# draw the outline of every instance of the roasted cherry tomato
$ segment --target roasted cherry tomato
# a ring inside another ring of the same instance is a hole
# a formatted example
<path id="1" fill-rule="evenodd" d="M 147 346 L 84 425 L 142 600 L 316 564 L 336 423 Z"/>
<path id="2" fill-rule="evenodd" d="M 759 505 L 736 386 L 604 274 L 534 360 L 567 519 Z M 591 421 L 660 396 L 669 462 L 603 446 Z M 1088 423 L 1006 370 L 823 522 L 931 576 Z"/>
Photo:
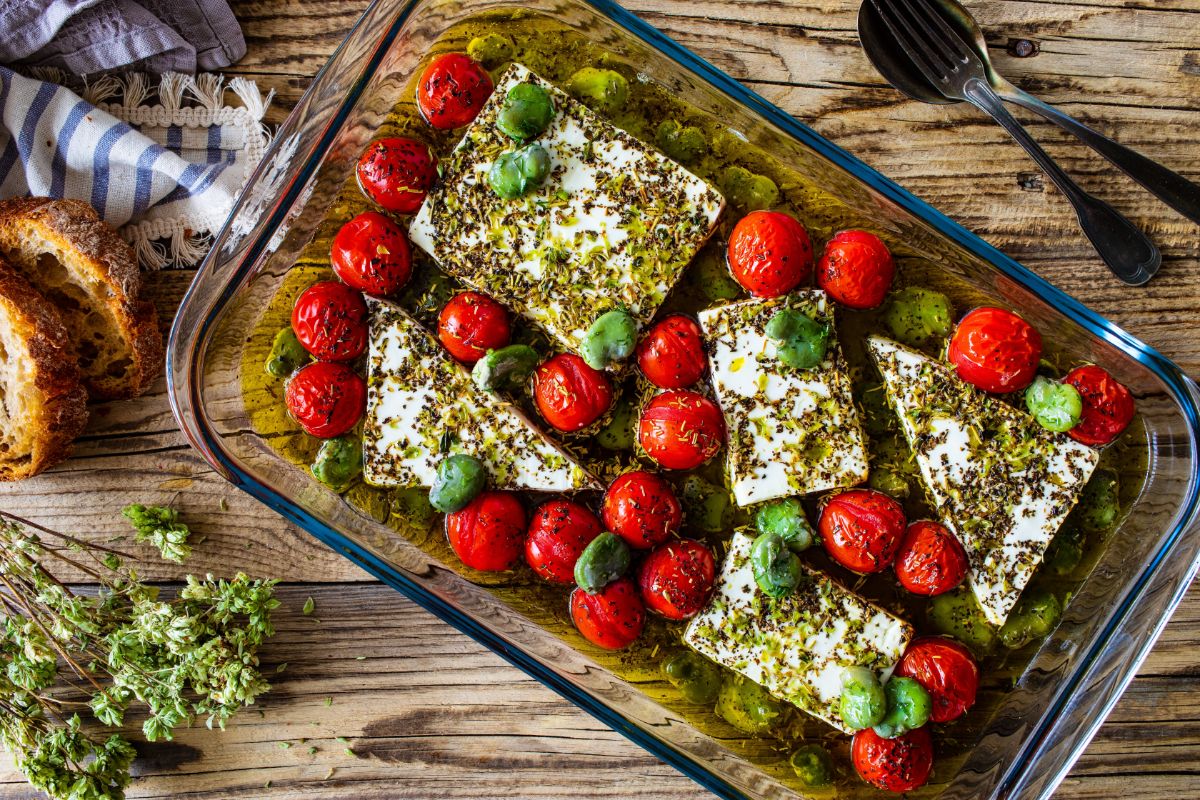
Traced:
<path id="1" fill-rule="evenodd" d="M 465 126 L 475 118 L 493 91 L 493 83 L 487 71 L 479 63 L 462 53 L 447 53 L 434 58 L 421 75 L 417 89 L 417 103 L 422 116 L 434 129 L 449 130 Z"/>
<path id="2" fill-rule="evenodd" d="M 355 359 L 366 350 L 368 337 L 367 308 L 360 292 L 338 281 L 324 281 L 315 284 L 301 293 L 294 306 L 291 317 L 292 328 L 302 346 L 318 359 L 326 361 L 347 361 Z"/>
<path id="3" fill-rule="evenodd" d="M 669 484 L 659 476 L 645 471 L 636 471 L 622 474 L 611 483 L 604 497 L 602 508 L 602 515 L 605 527 L 610 531 L 620 536 L 634 549 L 646 549 L 665 541 L 674 531 L 678 530 L 682 520 L 681 506 Z"/>
<path id="4" fill-rule="evenodd" d="M 540 365 L 534 373 L 534 392 L 536 404 L 543 418 L 551 425 L 561 431 L 576 431 L 586 427 L 601 417 L 612 404 L 613 392 L 609 380 L 605 374 L 588 366 L 580 356 L 573 354 L 558 354 Z"/>
<path id="5" fill-rule="evenodd" d="M 775 297 L 786 293 L 811 279 L 813 264 L 813 250 L 807 231 L 799 221 L 785 213 L 759 210 L 748 214 L 737 223 L 728 241 L 728 264 L 733 277 L 751 294 L 758 297 Z"/>
<path id="6" fill-rule="evenodd" d="M 933 759 L 933 749 L 931 737 L 926 727 L 921 727 L 891 739 L 882 738 L 870 727 L 855 733 L 852 744 L 852 759 L 855 769 L 863 780 L 878 788 L 894 792 L 905 792 L 915 790 L 927 781 L 932 769 Z"/>
<path id="7" fill-rule="evenodd" d="M 643 600 L 648 608 L 671 620 L 682 620 L 697 614 L 704 606 L 712 590 L 715 577 L 715 560 L 708 547 L 693 539 L 680 539 L 662 543 L 646 557 L 639 570 L 638 580 Z"/>
<path id="8" fill-rule="evenodd" d="M 706 367 L 706 358 L 703 346 L 701 329 L 696 321 L 685 315 L 673 314 L 664 318 L 650 329 L 638 346 L 637 355 L 639 367 L 647 379 L 657 387 L 667 389 L 679 389 L 695 384 L 702 376 Z"/>
<path id="9" fill-rule="evenodd" d="M 320 438 L 327 439 L 345 434 L 353 428 L 365 411 L 366 389 L 364 380 L 353 370 L 344 364 L 329 362 L 311 362 L 292 375 L 285 386 L 285 404 L 290 414 L 307 434 Z"/>
<path id="10" fill-rule="evenodd" d="M 361 189 L 371 199 L 386 210 L 400 214 L 415 214 L 438 178 L 437 161 L 427 145 L 417 140 L 401 137 L 391 137 L 373 141 L 360 158 L 357 167 L 357 175 Z"/>
<path id="11" fill-rule="evenodd" d="M 1135 404 L 1130 391 L 1103 369 L 1093 364 L 1073 369 L 1063 381 L 1075 387 L 1082 399 L 1082 413 L 1079 423 L 1068 431 L 1068 435 L 1082 443 L 1093 446 L 1105 445 L 1116 439 L 1129 425 L 1135 414 Z"/>
<path id="12" fill-rule="evenodd" d="M 852 489 L 833 496 L 822 509 L 818 527 L 826 551 L 836 561 L 852 571 L 865 574 L 879 572 L 885 569 L 892 563 L 905 530 L 906 521 L 903 509 L 899 503 L 884 493 L 868 489 Z"/>
<path id="13" fill-rule="evenodd" d="M 894 566 L 897 578 L 904 588 L 916 594 L 932 596 L 944 593 L 958 586 L 964 578 L 969 567 L 966 552 L 956 537 L 944 526 L 934 521 L 920 520 L 910 524 L 901 539 Z"/>
<path id="14" fill-rule="evenodd" d="M 893 259 L 885 244 L 874 234 L 860 230 L 839 231 L 827 244 L 816 268 L 817 282 L 834 300 L 850 308 L 863 310 L 876 308 L 881 305 L 891 285 L 895 271 Z"/>
<path id="15" fill-rule="evenodd" d="M 412 263 L 410 247 L 404 230 L 389 218 L 377 212 L 366 212 L 360 214 L 340 228 L 333 240 L 331 251 L 331 264 L 335 273 L 345 283 L 353 288 L 374 296 L 386 296 L 396 294 L 408 281 L 411 275 Z"/>
<path id="16" fill-rule="evenodd" d="M 668 469 L 688 470 L 699 466 L 717 454 L 725 440 L 725 424 L 720 409 L 711 400 L 695 392 L 684 390 L 670 390 L 657 395 L 647 404 L 640 417 L 638 429 L 639 444 L 655 462 Z"/>
<path id="17" fill-rule="evenodd" d="M 1025 389 L 1035 377 L 1042 352 L 1042 340 L 1038 331 L 1017 315 L 1003 309 L 992 307 L 980 307 L 969 312 L 958 324 L 949 343 L 947 354 L 959 377 L 982 390 L 992 393 L 1005 393 Z"/>
<path id="18" fill-rule="evenodd" d="M 458 511 L 446 515 L 445 526 L 447 537 L 452 548 L 466 566 L 482 571 L 505 571 L 513 568 L 520 561 L 526 526 L 526 515 L 524 507 L 516 493 L 501 491 L 483 491 L 465 507 Z"/>
<path id="19" fill-rule="evenodd" d="M 465 364 L 473 365 L 489 351 L 499 349 L 509 344 L 511 335 L 509 315 L 503 306 L 487 296 L 476 292 L 468 291 L 456 295 L 443 308 L 439 316 L 438 329 L 439 339 L 452 356 Z"/>
<path id="20" fill-rule="evenodd" d="M 599 593 L 590 594 L 577 587 L 570 595 L 570 607 L 572 619 L 576 627 L 585 638 L 600 647 L 612 650 L 622 649 L 635 642 L 642 632 L 645 619 L 644 605 L 632 580 L 628 578 L 620 578 L 606 585 Z"/>
<path id="21" fill-rule="evenodd" d="M 926 689 L 932 700 L 930 720 L 935 723 L 946 723 L 958 718 L 974 705 L 979 683 L 979 669 L 970 651 L 960 643 L 944 637 L 928 636 L 912 641 L 895 670 L 895 675 L 914 678 Z"/>
<path id="22" fill-rule="evenodd" d="M 534 511 L 525 539 L 525 555 L 527 563 L 542 577 L 554 583 L 570 584 L 573 580 L 575 563 L 588 544 L 603 531 L 600 522 L 590 510 L 575 502 L 563 499 L 555 499 L 543 503 Z"/>

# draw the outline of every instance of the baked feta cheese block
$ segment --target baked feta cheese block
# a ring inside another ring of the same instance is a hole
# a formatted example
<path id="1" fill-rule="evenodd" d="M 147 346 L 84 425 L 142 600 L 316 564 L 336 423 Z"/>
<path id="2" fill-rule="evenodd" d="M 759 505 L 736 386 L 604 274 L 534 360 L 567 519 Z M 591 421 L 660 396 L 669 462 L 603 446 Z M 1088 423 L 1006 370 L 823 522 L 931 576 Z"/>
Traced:
<path id="1" fill-rule="evenodd" d="M 369 297 L 370 325 L 367 377 L 367 406 L 363 434 L 363 472 L 366 482 L 375 486 L 404 487 L 431 486 L 444 455 L 462 452 L 479 458 L 487 467 L 493 488 L 559 492 L 597 488 L 597 481 L 560 447 L 548 439 L 512 404 L 475 386 L 468 371 L 452 358 L 433 336 L 399 306 Z"/>
<path id="2" fill-rule="evenodd" d="M 708 607 L 693 619 L 684 633 L 684 642 L 702 655 L 739 673 L 806 712 L 847 733 L 853 733 L 841 719 L 839 705 L 844 670 L 855 665 L 870 668 L 886 681 L 914 635 L 911 625 L 862 598 L 820 571 L 804 566 L 801 582 L 792 594 L 774 599 L 757 587 L 750 559 L 754 535 L 743 530 L 735 533 Z"/>
<path id="3" fill-rule="evenodd" d="M 714 227 L 724 203 L 722 196 L 702 179 L 612 125 L 563 92 L 517 63 L 499 77 L 494 93 L 444 164 L 441 183 L 427 197 L 410 225 L 410 238 L 447 272 L 538 325 L 566 350 L 577 351 L 582 337 L 601 312 L 622 307 L 641 324 L 647 324 Z M 540 85 L 551 94 L 556 110 L 551 124 L 535 141 L 549 151 L 551 174 L 537 190 L 515 201 L 499 197 L 488 184 L 487 174 L 498 155 L 517 146 L 496 125 L 497 114 L 509 90 L 523 80 Z"/>
<path id="4" fill-rule="evenodd" d="M 1030 415 L 965 383 L 945 364 L 888 339 L 871 336 L 867 345 L 883 376 L 886 394 L 913 452 L 924 483 L 944 522 L 957 536 L 967 552 L 970 566 L 968 582 L 990 623 L 1002 626 L 1045 553 L 1047 548 L 1100 459 L 1097 451 L 1068 437 L 1045 430 Z"/>
<path id="5" fill-rule="evenodd" d="M 783 308 L 795 309 L 834 330 L 834 313 L 825 293 L 820 290 L 800 290 L 778 298 L 746 300 L 701 311 L 698 316 L 709 354 L 711 380 L 728 429 L 728 472 L 737 504 L 745 506 L 785 496 L 805 494 L 858 484 L 868 478 L 868 456 L 845 365 L 835 335 L 831 335 L 825 361 L 811 370 L 790 369 L 776 358 L 776 343 L 765 334 L 765 326 Z"/>

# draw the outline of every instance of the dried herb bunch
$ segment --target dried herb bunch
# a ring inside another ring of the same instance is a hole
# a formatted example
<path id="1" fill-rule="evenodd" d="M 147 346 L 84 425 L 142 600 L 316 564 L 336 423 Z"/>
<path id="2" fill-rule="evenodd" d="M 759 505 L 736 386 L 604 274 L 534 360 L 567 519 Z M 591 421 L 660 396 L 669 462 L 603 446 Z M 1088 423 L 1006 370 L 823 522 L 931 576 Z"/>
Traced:
<path id="1" fill-rule="evenodd" d="M 0 738 L 32 785 L 59 799 L 123 798 L 135 750 L 121 734 L 98 735 L 80 719 L 84 713 L 103 726 L 120 727 L 129 708 L 147 714 L 142 729 L 147 740 L 170 739 L 174 727 L 200 719 L 223 728 L 231 715 L 270 688 L 259 671 L 258 647 L 274 633 L 269 614 L 279 603 L 273 596 L 275 581 L 252 580 L 241 574 L 229 580 L 190 577 L 174 599 L 160 600 L 158 588 L 142 583 L 119 551 L 51 530 L 0 511 L 0 670 Z M 69 566 L 101 586 L 97 596 L 76 594 L 53 575 L 53 568 Z"/>

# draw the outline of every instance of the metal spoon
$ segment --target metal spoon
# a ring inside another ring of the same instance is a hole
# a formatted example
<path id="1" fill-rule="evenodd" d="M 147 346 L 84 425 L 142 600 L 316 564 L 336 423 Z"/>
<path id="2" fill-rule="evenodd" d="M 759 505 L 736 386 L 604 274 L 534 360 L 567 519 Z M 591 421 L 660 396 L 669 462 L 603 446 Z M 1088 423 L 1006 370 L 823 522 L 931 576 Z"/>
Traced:
<path id="1" fill-rule="evenodd" d="M 1054 107 L 1020 89 L 998 74 L 990 60 L 983 33 L 969 12 L 955 0 L 930 0 L 944 12 L 941 16 L 969 42 L 984 64 L 988 82 L 999 97 L 1036 113 L 1070 133 L 1104 157 L 1165 203 L 1193 222 L 1200 224 L 1200 186 L 1146 157 L 1106 137 Z M 926 79 L 902 50 L 898 48 L 872 3 L 864 2 L 860 8 L 858 27 L 863 48 L 872 64 L 891 85 L 912 99 L 925 103 L 948 104 L 959 102 L 946 97 Z"/>

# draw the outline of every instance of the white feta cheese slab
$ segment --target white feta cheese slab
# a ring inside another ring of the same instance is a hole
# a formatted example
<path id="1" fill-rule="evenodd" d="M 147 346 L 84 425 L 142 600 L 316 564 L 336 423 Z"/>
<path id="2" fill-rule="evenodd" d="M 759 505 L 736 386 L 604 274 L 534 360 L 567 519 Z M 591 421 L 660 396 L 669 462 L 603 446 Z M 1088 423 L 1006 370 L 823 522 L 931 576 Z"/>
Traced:
<path id="1" fill-rule="evenodd" d="M 406 487 L 431 486 L 444 455 L 440 446 L 444 435 L 451 435 L 449 453 L 467 453 L 486 463 L 493 488 L 557 492 L 597 488 L 597 481 L 566 452 L 537 429 L 520 410 L 504 399 L 475 387 L 469 372 L 446 352 L 439 342 L 405 311 L 394 304 L 367 297 L 370 314 L 367 404 L 363 435 L 363 479 L 375 486 Z"/>
<path id="2" fill-rule="evenodd" d="M 797 310 L 834 330 L 834 314 L 825 292 L 818 290 L 800 290 L 778 298 L 746 300 L 701 311 L 698 316 L 709 353 L 711 378 L 717 399 L 725 417 L 729 437 L 727 467 L 737 504 L 745 506 L 781 497 L 856 485 L 868 478 L 868 460 L 863 433 L 836 335 L 832 333 L 825 361 L 810 370 L 789 369 L 776 358 L 776 343 L 765 335 L 765 326 L 778 311 L 787 308 Z"/>
<path id="3" fill-rule="evenodd" d="M 591 323 L 605 311 L 622 307 L 642 325 L 649 321 L 715 226 L 725 201 L 713 187 L 650 147 L 613 126 L 562 91 L 516 63 L 498 79 L 494 93 L 444 164 L 441 183 L 428 196 L 409 226 L 410 238 L 447 272 L 532 321 L 566 349 L 575 352 Z M 527 80 L 549 91 L 557 110 L 550 125 L 535 141 L 550 154 L 551 174 L 540 188 L 523 198 L 508 200 L 497 196 L 487 183 L 487 173 L 499 155 L 518 146 L 496 127 L 497 114 L 510 88 Z"/>
<path id="4" fill-rule="evenodd" d="M 1002 626 L 1041 560 L 1050 543 L 1098 463 L 1099 453 L 1067 436 L 1045 430 L 1030 415 L 961 381 L 948 365 L 888 339 L 871 336 L 867 345 L 883 376 L 886 393 L 913 452 L 924 483 L 944 522 L 957 536 L 967 552 L 970 565 L 968 582 L 990 623 Z"/>
<path id="5" fill-rule="evenodd" d="M 845 732 L 853 733 L 841 720 L 839 705 L 844 670 L 855 665 L 870 668 L 886 681 L 914 635 L 911 625 L 847 589 L 823 572 L 804 566 L 802 581 L 793 594 L 775 599 L 761 591 L 754 580 L 750 557 L 754 536 L 746 531 L 735 532 L 708 607 L 690 622 L 683 637 L 685 643 L 706 657 L 737 672 L 804 711 Z"/>

